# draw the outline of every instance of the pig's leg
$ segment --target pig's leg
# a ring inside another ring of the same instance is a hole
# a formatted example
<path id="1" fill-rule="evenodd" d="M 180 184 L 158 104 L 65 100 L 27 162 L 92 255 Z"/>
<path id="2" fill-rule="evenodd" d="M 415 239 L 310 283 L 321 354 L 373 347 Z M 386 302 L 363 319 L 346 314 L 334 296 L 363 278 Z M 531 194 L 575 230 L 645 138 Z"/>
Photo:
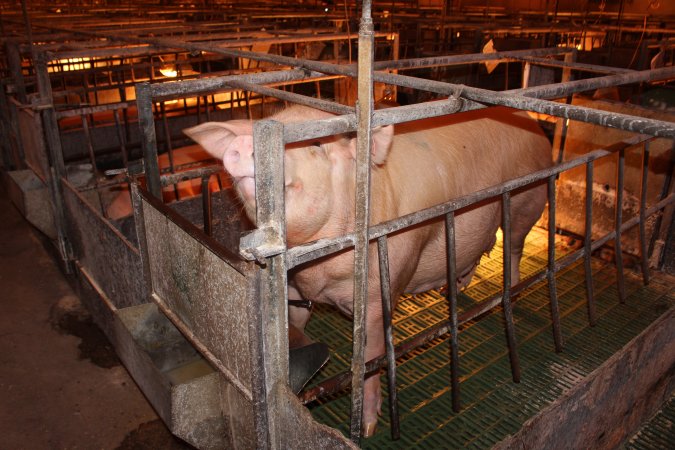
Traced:
<path id="1" fill-rule="evenodd" d="M 373 435 L 376 429 L 378 418 L 381 413 L 381 407 L 382 401 L 381 394 L 380 370 L 365 380 L 364 387 L 363 417 L 362 424 L 362 436 L 369 437 Z M 384 336 L 381 308 L 368 308 L 367 315 L 366 334 L 365 363 L 385 353 Z M 375 301 L 381 303 L 378 295 L 378 299 L 370 298 L 370 302 Z"/>
<path id="2" fill-rule="evenodd" d="M 511 207 L 511 282 L 512 286 L 518 283 L 520 279 L 519 265 L 523 252 L 526 237 L 543 212 L 547 199 L 546 184 L 541 184 L 535 187 L 519 193 L 513 196 Z"/>
<path id="3" fill-rule="evenodd" d="M 289 348 L 296 348 L 311 344 L 312 342 L 304 333 L 304 329 L 311 316 L 311 308 L 300 307 L 289 305 L 288 309 L 289 327 Z M 301 300 L 301 296 L 293 286 L 288 286 L 288 295 L 290 300 Z"/>

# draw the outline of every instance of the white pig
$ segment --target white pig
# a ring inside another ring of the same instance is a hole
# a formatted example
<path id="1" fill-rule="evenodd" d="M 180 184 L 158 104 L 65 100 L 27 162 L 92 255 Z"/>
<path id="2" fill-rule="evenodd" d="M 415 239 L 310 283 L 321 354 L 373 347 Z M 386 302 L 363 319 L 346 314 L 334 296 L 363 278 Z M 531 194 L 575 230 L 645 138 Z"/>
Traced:
<path id="1" fill-rule="evenodd" d="M 426 208 L 551 165 L 551 146 L 535 121 L 523 113 L 504 108 L 490 108 L 476 111 L 397 125 L 373 129 L 371 223 L 375 224 Z M 351 136 L 334 136 L 287 147 L 285 155 L 285 192 L 288 246 L 323 238 L 334 237 L 353 231 L 355 188 L 355 138 Z M 418 293 L 446 284 L 446 253 L 443 220 L 391 234 L 388 241 L 392 296 L 395 300 L 403 293 Z M 255 220 L 255 193 L 252 145 L 252 124 L 249 120 L 206 123 L 184 131 L 215 157 L 222 159 L 250 218 Z M 351 317 L 353 298 L 353 252 L 345 251 L 297 269 L 290 275 L 289 298 L 305 299 L 334 305 Z M 482 255 L 492 249 L 501 219 L 500 201 L 496 200 L 472 207 L 456 216 L 456 257 L 459 289 L 467 285 Z M 512 283 L 519 281 L 518 267 L 526 235 L 540 216 L 546 202 L 546 188 L 541 183 L 535 187 L 515 193 L 512 199 Z M 370 257 L 365 358 L 369 360 L 384 353 L 381 301 L 377 252 L 371 242 Z M 368 437 L 374 432 L 381 406 L 380 383 L 378 375 L 367 378 L 364 390 L 363 434 Z M 292 106 L 271 118 L 286 123 L 328 118 L 331 114 L 302 106 Z M 289 322 L 302 330 L 309 319 L 309 311 L 290 306 Z"/>

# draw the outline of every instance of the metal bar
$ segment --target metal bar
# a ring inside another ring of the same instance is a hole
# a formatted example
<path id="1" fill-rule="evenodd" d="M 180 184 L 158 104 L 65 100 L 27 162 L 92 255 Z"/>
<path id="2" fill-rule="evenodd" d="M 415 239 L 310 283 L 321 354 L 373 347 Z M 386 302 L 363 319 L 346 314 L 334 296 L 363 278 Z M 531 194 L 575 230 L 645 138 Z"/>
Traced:
<path id="1" fill-rule="evenodd" d="M 555 257 L 556 203 L 556 195 L 555 176 L 548 177 L 548 265 L 547 274 L 552 322 L 554 342 L 556 352 L 561 352 L 564 344 L 561 328 L 555 272 L 554 270 L 555 264 Z"/>
<path id="2" fill-rule="evenodd" d="M 152 90 L 150 83 L 145 82 L 136 84 L 136 96 L 137 110 L 141 139 L 141 145 L 143 152 L 145 175 L 149 192 L 156 197 L 161 199 L 162 195 L 160 179 L 160 173 L 157 152 L 157 141 L 153 111 Z"/>
<path id="3" fill-rule="evenodd" d="M 92 139 L 87 117 L 84 114 L 81 118 L 81 121 L 86 140 L 89 157 L 92 164 L 92 167 L 95 173 L 98 171 L 96 163 L 95 153 L 94 151 Z"/>
<path id="4" fill-rule="evenodd" d="M 635 72 L 630 69 L 581 63 L 564 61 L 546 58 L 530 56 L 515 56 L 508 58 L 517 61 L 522 61 L 540 66 L 562 68 L 588 72 L 592 72 L 606 74 L 619 74 Z"/>
<path id="5" fill-rule="evenodd" d="M 282 100 L 304 105 L 341 115 L 354 113 L 354 108 L 333 102 L 285 91 L 278 89 L 261 86 L 257 84 L 243 81 L 232 81 L 227 84 L 230 86 L 268 96 L 271 96 Z"/>
<path id="6" fill-rule="evenodd" d="M 666 171 L 662 188 L 659 198 L 662 199 L 666 197 L 670 191 L 673 178 L 673 174 L 675 170 L 675 139 L 671 141 L 669 168 Z M 653 253 L 661 228 L 663 216 L 659 215 L 656 219 L 654 227 L 654 232 L 652 233 L 652 237 L 650 241 L 648 253 L 650 255 Z M 657 260 L 657 267 L 659 263 Z"/>
<path id="7" fill-rule="evenodd" d="M 177 166 L 176 167 L 176 173 L 172 173 L 162 174 L 160 178 L 160 183 L 162 187 L 197 178 L 201 178 L 205 176 L 209 176 L 215 173 L 222 172 L 223 170 L 222 164 L 218 165 L 212 165 L 201 167 L 202 162 L 195 162 Z M 183 170 L 192 166 L 201 166 L 197 168 L 188 170 Z M 163 169 L 162 172 L 163 172 L 169 169 Z"/>
<path id="8" fill-rule="evenodd" d="M 648 184 L 647 186 L 649 168 L 650 142 L 646 142 L 643 149 L 642 169 L 639 217 L 640 215 L 639 232 L 641 264 L 644 285 L 648 285 L 650 275 L 648 258 L 649 258 L 647 241 L 646 236 L 646 219 L 645 214 L 647 199 L 647 194 Z M 656 234 L 657 230 L 654 231 Z"/>
<path id="9" fill-rule="evenodd" d="M 383 326 L 384 330 L 387 365 L 388 386 L 389 400 L 390 428 L 392 440 L 398 440 L 400 437 L 400 421 L 399 416 L 396 374 L 396 359 L 393 339 L 392 318 L 392 313 L 393 305 L 391 293 L 387 238 L 387 236 L 381 236 L 378 240 L 378 254 L 380 274 L 382 305 Z"/>
<path id="10" fill-rule="evenodd" d="M 369 241 L 368 237 L 370 198 L 370 157 L 372 142 L 373 78 L 374 38 L 374 27 L 371 15 L 371 0 L 364 0 L 358 40 L 359 55 L 358 62 L 358 97 L 356 111 L 357 116 L 356 169 L 355 226 L 354 265 L 353 333 L 351 409 L 350 439 L 357 444 L 360 442 L 363 411 L 365 364 L 365 357 L 368 293 L 368 253 Z"/>
<path id="11" fill-rule="evenodd" d="M 449 303 L 450 319 L 451 359 L 450 361 L 452 397 L 452 407 L 454 412 L 459 412 L 461 408 L 460 386 L 458 330 L 457 280 L 455 233 L 455 217 L 454 212 L 450 212 L 445 215 L 445 221 L 446 255 L 447 260 L 446 264 L 448 288 L 446 292 L 446 298 Z"/>
<path id="12" fill-rule="evenodd" d="M 571 81 L 557 84 L 545 85 L 533 87 L 526 89 L 517 89 L 503 92 L 509 94 L 540 98 L 558 98 L 566 96 L 573 93 L 606 87 L 610 87 L 628 84 L 657 81 L 671 79 L 675 74 L 675 70 L 671 67 L 666 67 L 652 70 L 632 71 L 624 73 Z"/>
<path id="13" fill-rule="evenodd" d="M 617 272 L 617 286 L 619 299 L 621 303 L 625 303 L 626 296 L 623 269 L 624 269 L 622 249 L 621 236 L 620 230 L 623 219 L 623 193 L 625 173 L 625 149 L 619 151 L 617 167 L 617 175 L 615 223 L 615 257 Z"/>
<path id="14" fill-rule="evenodd" d="M 48 183 L 52 200 L 51 204 L 54 216 L 54 223 L 56 228 L 58 249 L 63 262 L 66 273 L 72 273 L 74 269 L 73 264 L 72 246 L 68 234 L 68 228 L 65 213 L 62 185 L 61 180 L 67 176 L 58 124 L 52 102 L 53 96 L 46 63 L 46 54 L 39 53 L 35 56 L 35 70 L 37 77 L 40 102 L 49 105 L 41 112 L 45 136 L 45 140 L 51 164 Z"/>
<path id="15" fill-rule="evenodd" d="M 591 260 L 592 230 L 592 220 L 593 184 L 593 161 L 586 162 L 586 181 L 585 204 L 585 224 L 584 247 L 584 265 L 586 293 L 588 316 L 590 325 L 593 326 L 597 323 L 595 304 Z"/>
<path id="16" fill-rule="evenodd" d="M 118 113 L 119 113 L 119 110 L 114 110 L 113 115 L 115 123 L 115 128 L 117 132 L 118 142 L 119 142 L 123 165 L 124 167 L 128 167 L 129 161 L 129 157 L 127 147 L 127 143 L 122 129 L 121 124 Z"/>
<path id="17" fill-rule="evenodd" d="M 511 216 L 511 212 L 510 207 L 511 201 L 511 193 L 508 191 L 502 194 L 502 223 L 501 227 L 503 232 L 503 289 L 502 304 L 505 323 L 505 329 L 512 373 L 513 381 L 517 383 L 520 381 L 520 368 L 511 304 Z"/>
<path id="18" fill-rule="evenodd" d="M 260 436 L 261 440 L 257 446 L 279 448 L 284 431 L 281 427 L 278 411 L 282 410 L 277 385 L 282 384 L 289 385 L 289 366 L 287 268 L 284 255 L 282 253 L 267 259 L 265 266 L 260 269 L 260 316 L 258 325 L 262 338 L 263 381 L 261 403 L 256 403 L 259 432 L 265 430 L 268 437 Z M 255 187 L 256 205 L 256 225 L 258 229 L 269 230 L 273 236 L 273 241 L 286 244 L 286 229 L 284 187 L 284 161 L 283 124 L 272 120 L 262 120 L 254 123 L 253 134 L 254 159 L 256 167 Z"/>
<path id="19" fill-rule="evenodd" d="M 212 236 L 212 218 L 211 193 L 209 187 L 209 176 L 203 176 L 201 180 L 202 205 L 203 213 L 203 227 L 204 231 L 208 236 Z"/>

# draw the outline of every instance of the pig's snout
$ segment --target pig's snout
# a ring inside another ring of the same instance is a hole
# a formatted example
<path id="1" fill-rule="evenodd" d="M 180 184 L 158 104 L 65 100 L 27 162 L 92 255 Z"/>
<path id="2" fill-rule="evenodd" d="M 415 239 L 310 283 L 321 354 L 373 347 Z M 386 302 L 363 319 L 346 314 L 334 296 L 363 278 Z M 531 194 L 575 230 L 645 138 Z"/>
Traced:
<path id="1" fill-rule="evenodd" d="M 245 200 L 254 200 L 255 196 L 254 169 L 254 164 L 252 140 L 252 136 L 245 135 L 243 136 L 238 136 L 230 142 L 223 154 L 223 163 L 226 170 L 233 178 L 234 181 Z"/>
<path id="2" fill-rule="evenodd" d="M 223 161 L 225 169 L 236 179 L 254 176 L 254 166 L 252 140 L 252 136 L 238 136 L 230 142 L 223 155 Z"/>

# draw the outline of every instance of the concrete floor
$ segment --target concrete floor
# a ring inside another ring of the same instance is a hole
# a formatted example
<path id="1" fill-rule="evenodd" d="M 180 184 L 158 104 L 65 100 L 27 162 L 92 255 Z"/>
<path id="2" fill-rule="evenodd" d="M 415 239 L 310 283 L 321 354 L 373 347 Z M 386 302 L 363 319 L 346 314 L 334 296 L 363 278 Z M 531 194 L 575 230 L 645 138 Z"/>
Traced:
<path id="1" fill-rule="evenodd" d="M 0 185 L 0 434 L 0 449 L 113 449 L 190 448 L 169 433 L 118 359 L 102 332 L 93 324 L 68 282 L 55 263 L 54 255 L 48 251 L 51 244 L 25 221 Z"/>

